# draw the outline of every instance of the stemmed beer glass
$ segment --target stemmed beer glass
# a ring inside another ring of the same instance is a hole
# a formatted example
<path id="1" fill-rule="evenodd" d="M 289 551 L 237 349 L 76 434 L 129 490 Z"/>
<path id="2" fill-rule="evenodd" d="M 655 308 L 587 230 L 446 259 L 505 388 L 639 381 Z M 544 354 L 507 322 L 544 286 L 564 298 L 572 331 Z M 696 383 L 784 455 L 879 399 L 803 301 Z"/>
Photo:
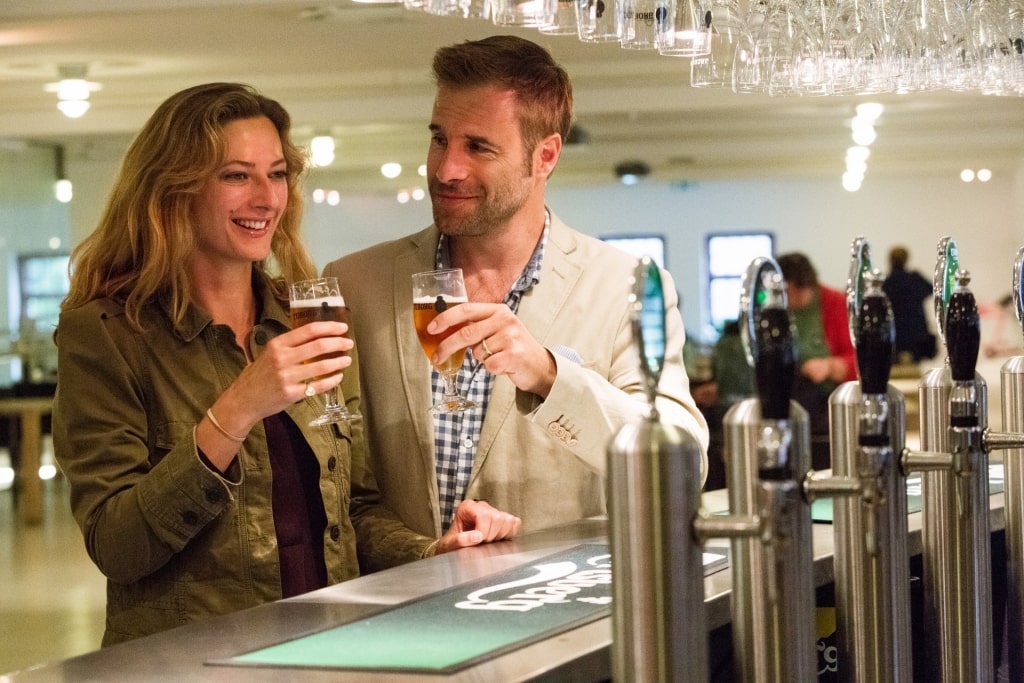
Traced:
<path id="1" fill-rule="evenodd" d="M 430 322 L 440 313 L 452 306 L 467 302 L 468 298 L 461 269 L 444 269 L 413 274 L 413 309 L 414 323 L 419 340 L 428 358 L 432 357 L 438 345 L 444 337 L 429 334 L 426 330 Z M 443 398 L 430 408 L 436 413 L 448 413 L 461 412 L 476 405 L 459 393 L 456 382 L 459 370 L 464 361 L 465 348 L 455 352 L 440 365 L 435 367 L 444 379 L 445 389 Z M 445 337 L 456 331 L 462 326 L 447 329 Z"/>
<path id="2" fill-rule="evenodd" d="M 318 321 L 334 321 L 349 324 L 348 312 L 337 281 L 335 277 L 320 278 L 298 281 L 290 286 L 290 317 L 293 328 Z M 339 404 L 337 387 L 333 387 L 325 393 L 326 407 L 321 415 L 310 422 L 311 427 L 360 419 L 360 414 L 349 412 L 346 406 Z M 311 360 L 319 360 L 328 356 L 323 356 Z M 334 355 L 347 355 L 343 352 Z"/>

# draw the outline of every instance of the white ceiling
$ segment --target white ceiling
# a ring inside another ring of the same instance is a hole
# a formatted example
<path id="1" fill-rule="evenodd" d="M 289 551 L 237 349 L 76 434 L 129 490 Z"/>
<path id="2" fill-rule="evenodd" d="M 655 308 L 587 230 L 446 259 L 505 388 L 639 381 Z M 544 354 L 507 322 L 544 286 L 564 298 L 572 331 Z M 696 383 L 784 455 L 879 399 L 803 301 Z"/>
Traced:
<path id="1" fill-rule="evenodd" d="M 433 17 L 391 5 L 359 5 L 347 0 L 330 2 L 250 0 L 3 0 L 0 4 L 0 147 L 16 148 L 26 142 L 64 143 L 69 157 L 119 158 L 127 141 L 160 102 L 175 91 L 205 81 L 234 80 L 252 83 L 292 112 L 297 140 L 304 143 L 314 134 L 329 132 L 339 140 L 338 159 L 317 177 L 344 188 L 387 188 L 408 184 L 416 166 L 424 160 L 433 87 L 428 69 L 436 47 L 501 32 L 517 33 L 546 45 L 574 78 L 578 121 L 590 142 L 565 149 L 554 181 L 565 184 L 608 181 L 618 161 L 637 159 L 651 165 L 653 178 L 681 182 L 723 178 L 809 176 L 839 179 L 850 140 L 849 122 L 861 97 L 779 98 L 691 88 L 688 84 L 689 61 L 605 44 L 584 44 L 573 36 L 544 36 L 535 30 L 498 28 L 482 21 Z M 1024 97 L 997 97 L 963 93 L 940 92 L 870 98 L 886 104 L 868 167 L 868 176 L 915 172 L 956 173 L 963 167 L 987 167 L 998 173 L 1014 173 L 1024 161 Z M 68 120 L 55 109 L 55 97 L 43 85 L 57 79 L 59 64 L 87 64 L 89 79 L 103 85 L 92 97 L 93 107 L 82 119 Z M 404 177 L 387 182 L 378 175 L 381 162 L 395 160 L 410 169 Z"/>

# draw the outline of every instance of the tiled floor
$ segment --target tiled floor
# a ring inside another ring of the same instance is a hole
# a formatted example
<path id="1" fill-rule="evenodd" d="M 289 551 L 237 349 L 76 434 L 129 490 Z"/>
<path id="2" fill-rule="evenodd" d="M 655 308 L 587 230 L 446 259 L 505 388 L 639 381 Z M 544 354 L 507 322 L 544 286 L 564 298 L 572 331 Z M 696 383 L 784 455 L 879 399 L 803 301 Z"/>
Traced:
<path id="1" fill-rule="evenodd" d="M 44 482 L 44 515 L 42 524 L 29 526 L 19 519 L 15 492 L 9 488 L 0 491 L 0 674 L 18 671 L 43 663 L 62 659 L 96 649 L 100 646 L 104 623 L 105 586 L 103 577 L 86 555 L 81 535 L 69 513 L 67 484 L 60 478 Z"/>

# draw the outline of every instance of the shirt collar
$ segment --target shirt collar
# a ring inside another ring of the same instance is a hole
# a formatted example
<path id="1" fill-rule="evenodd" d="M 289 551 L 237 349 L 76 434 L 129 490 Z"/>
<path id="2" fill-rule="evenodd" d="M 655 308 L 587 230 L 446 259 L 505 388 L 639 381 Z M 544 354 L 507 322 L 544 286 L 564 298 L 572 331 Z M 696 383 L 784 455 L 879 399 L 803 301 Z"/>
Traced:
<path id="1" fill-rule="evenodd" d="M 512 287 L 509 296 L 519 296 L 528 291 L 535 285 L 539 283 L 546 243 L 550 230 L 551 219 L 549 210 L 545 207 L 545 219 L 542 234 L 528 262 Z M 435 264 L 438 269 L 450 268 L 449 242 L 447 235 L 442 233 L 439 240 L 435 258 Z"/>

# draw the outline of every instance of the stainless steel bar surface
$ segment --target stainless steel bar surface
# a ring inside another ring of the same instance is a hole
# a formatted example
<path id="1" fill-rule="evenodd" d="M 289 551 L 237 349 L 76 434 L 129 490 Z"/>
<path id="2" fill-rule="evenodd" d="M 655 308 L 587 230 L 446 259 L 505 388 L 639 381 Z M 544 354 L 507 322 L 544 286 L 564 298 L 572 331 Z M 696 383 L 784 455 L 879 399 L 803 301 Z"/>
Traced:
<path id="1" fill-rule="evenodd" d="M 105 649 L 0 676 L 2 683 L 59 683 L 95 681 L 129 681 L 139 683 L 213 682 L 218 683 L 366 683 L 480 683 L 526 681 L 608 681 L 610 674 L 611 617 L 606 618 L 478 664 L 452 676 L 290 669 L 212 667 L 204 664 L 343 624 L 357 621 L 395 605 L 457 585 L 496 574 L 583 543 L 605 542 L 607 528 L 604 519 L 588 519 L 550 530 L 528 534 L 511 541 L 460 550 L 363 577 L 302 596 L 211 619 Z M 709 630 L 729 624 L 733 570 L 727 568 L 704 577 L 705 611 Z M 833 525 L 815 523 L 812 528 L 814 555 L 814 586 L 823 586 L 833 581 Z M 710 514 L 726 512 L 730 506 L 726 489 L 704 492 L 701 505 Z M 921 553 L 921 512 L 908 515 L 910 553 Z M 991 530 L 1003 529 L 1003 493 L 990 496 Z"/>

